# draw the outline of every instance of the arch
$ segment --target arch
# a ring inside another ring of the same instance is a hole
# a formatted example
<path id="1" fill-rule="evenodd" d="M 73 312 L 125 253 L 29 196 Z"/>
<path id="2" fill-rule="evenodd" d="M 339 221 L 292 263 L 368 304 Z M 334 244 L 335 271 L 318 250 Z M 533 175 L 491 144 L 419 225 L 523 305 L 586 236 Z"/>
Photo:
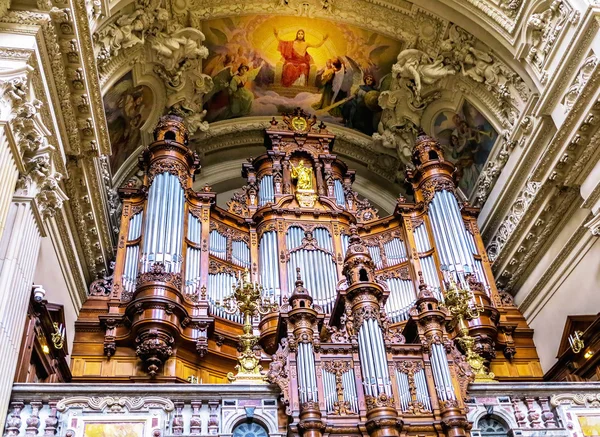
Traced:
<path id="1" fill-rule="evenodd" d="M 230 437 L 232 437 L 234 429 L 239 425 L 248 421 L 256 422 L 265 429 L 270 437 L 280 437 L 283 435 L 279 432 L 277 410 L 274 406 L 272 411 L 268 410 L 264 407 L 248 408 L 250 407 L 243 408 L 237 407 L 234 411 L 227 415 L 223 415 L 224 419 L 221 426 L 221 431 L 220 435 Z"/>
<path id="2" fill-rule="evenodd" d="M 487 415 L 491 415 L 494 416 L 507 426 L 508 431 L 509 430 L 520 428 L 513 416 L 504 410 L 500 408 L 496 407 L 488 407 L 480 405 L 471 413 L 470 411 L 468 420 L 474 424 L 473 430 L 478 430 L 478 425 L 480 420 Z"/>
<path id="3" fill-rule="evenodd" d="M 366 269 L 365 268 L 361 268 L 359 271 L 359 280 L 362 282 L 368 282 L 369 280 L 368 274 Z"/>
<path id="4" fill-rule="evenodd" d="M 251 419 L 245 421 L 240 423 L 234 427 L 232 431 L 233 437 L 268 437 L 267 429 L 258 422 Z"/>
<path id="5" fill-rule="evenodd" d="M 167 131 L 166 133 L 165 131 L 164 138 L 165 140 L 169 140 L 173 141 L 176 139 L 176 135 L 175 132 L 171 131 Z"/>
<path id="6" fill-rule="evenodd" d="M 486 414 L 479 418 L 476 427 L 479 431 L 481 437 L 507 437 L 509 434 L 510 428 L 508 425 L 501 417 L 494 414 Z"/>
<path id="7" fill-rule="evenodd" d="M 378 32 L 403 41 L 411 41 L 415 36 L 404 31 L 405 26 L 393 26 L 389 23 L 415 20 L 419 14 L 433 16 L 436 21 L 446 22 L 450 21 L 470 31 L 474 36 L 500 55 L 504 62 L 516 69 L 520 75 L 528 74 L 514 58 L 515 52 L 515 41 L 518 37 L 523 20 L 507 19 L 503 12 L 483 2 L 470 2 L 466 4 L 458 0 L 452 0 L 442 3 L 437 2 L 434 10 L 428 0 L 413 0 L 406 6 L 385 7 L 372 0 L 358 0 L 358 5 L 343 9 L 343 13 L 332 14 L 326 10 L 315 9 L 312 13 L 312 17 L 361 26 L 367 30 Z M 296 15 L 294 11 L 283 6 L 274 6 L 265 10 L 264 5 L 247 4 L 245 14 L 260 14 L 268 13 L 272 15 L 291 16 Z M 109 15 L 97 24 L 96 29 L 100 29 L 113 21 L 134 2 L 131 0 L 116 0 L 111 2 Z M 383 23 L 379 20 L 365 21 L 361 15 L 362 11 L 375 5 L 384 8 L 381 12 L 388 18 Z M 237 9 L 217 8 L 212 11 L 208 11 L 202 16 L 203 20 L 232 17 L 236 15 Z M 193 0 L 188 0 L 184 2 L 183 10 L 193 9 L 195 5 Z M 518 17 L 525 16 L 525 10 L 521 10 Z M 415 35 L 418 38 L 423 35 Z"/>

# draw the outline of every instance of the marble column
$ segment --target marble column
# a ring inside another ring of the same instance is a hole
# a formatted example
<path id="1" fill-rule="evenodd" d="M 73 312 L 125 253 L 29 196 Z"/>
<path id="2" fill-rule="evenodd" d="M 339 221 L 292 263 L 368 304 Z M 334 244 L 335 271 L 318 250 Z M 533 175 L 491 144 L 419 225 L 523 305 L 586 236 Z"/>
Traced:
<path id="1" fill-rule="evenodd" d="M 0 92 L 2 99 L 0 108 L 0 345 L 0 426 L 3 431 L 21 345 L 28 305 L 32 291 L 33 280 L 42 238 L 45 234 L 43 221 L 53 216 L 67 198 L 59 186 L 62 175 L 57 172 L 53 160 L 55 148 L 48 142 L 49 130 L 43 125 L 39 112 L 42 103 L 34 97 L 29 83 L 31 67 L 26 66 L 7 72 L 0 72 Z"/>
<path id="2" fill-rule="evenodd" d="M 27 310 L 32 288 L 32 282 L 38 255 L 41 239 L 41 232 L 32 207 L 33 200 L 22 199 L 14 200 L 9 207 L 5 230 L 0 241 L 0 308 L 0 354 L 3 358 L 0 362 L 0 422 L 3 423 L 7 411 L 21 343 Z"/>

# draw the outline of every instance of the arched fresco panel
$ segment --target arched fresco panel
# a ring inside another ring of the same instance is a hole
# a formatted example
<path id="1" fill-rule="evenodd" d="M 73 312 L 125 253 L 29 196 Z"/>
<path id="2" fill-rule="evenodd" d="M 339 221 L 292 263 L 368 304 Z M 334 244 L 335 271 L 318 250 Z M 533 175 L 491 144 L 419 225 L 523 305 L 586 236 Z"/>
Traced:
<path id="1" fill-rule="evenodd" d="M 464 100 L 458 112 L 442 111 L 436 117 L 434 123 L 434 134 L 444 148 L 445 158 L 451 161 L 456 165 L 459 182 L 459 187 L 467 197 L 471 196 L 477 184 L 477 180 L 498 137 L 498 133 L 484 116 L 468 101 Z"/>
<path id="2" fill-rule="evenodd" d="M 202 30 L 206 37 L 205 45 L 209 48 L 210 56 L 204 63 L 204 72 L 213 78 L 214 88 L 206 97 L 209 122 L 251 115 L 274 116 L 300 107 L 327 123 L 334 123 L 347 126 L 369 135 L 375 131 L 381 115 L 381 109 L 378 104 L 379 93 L 389 87 L 391 67 L 402 48 L 402 42 L 346 24 L 301 17 L 247 16 L 212 20 L 203 23 Z"/>
<path id="3" fill-rule="evenodd" d="M 151 112 L 154 101 L 152 91 L 146 85 L 134 86 L 133 74 L 129 71 L 111 87 L 103 97 L 103 101 L 109 130 L 112 152 L 110 159 L 110 167 L 115 173 L 123 163 L 136 149 L 141 143 L 141 129 Z"/>

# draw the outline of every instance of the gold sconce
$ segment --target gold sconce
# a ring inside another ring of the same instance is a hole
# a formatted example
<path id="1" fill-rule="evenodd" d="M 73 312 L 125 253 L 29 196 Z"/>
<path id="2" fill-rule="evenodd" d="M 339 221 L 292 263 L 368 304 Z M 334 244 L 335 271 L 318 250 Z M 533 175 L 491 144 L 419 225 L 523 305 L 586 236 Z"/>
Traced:
<path id="1" fill-rule="evenodd" d="M 54 348 L 59 350 L 63 348 L 64 344 L 65 335 L 66 331 L 63 325 L 61 323 L 60 326 L 57 322 L 53 322 L 53 327 L 55 331 L 51 335 L 52 342 L 54 346 Z"/>
<path id="2" fill-rule="evenodd" d="M 580 337 L 584 334 L 580 331 L 575 331 L 574 333 L 569 335 L 569 343 L 572 350 L 575 354 L 579 353 L 580 352 L 584 349 L 585 345 L 583 339 Z"/>

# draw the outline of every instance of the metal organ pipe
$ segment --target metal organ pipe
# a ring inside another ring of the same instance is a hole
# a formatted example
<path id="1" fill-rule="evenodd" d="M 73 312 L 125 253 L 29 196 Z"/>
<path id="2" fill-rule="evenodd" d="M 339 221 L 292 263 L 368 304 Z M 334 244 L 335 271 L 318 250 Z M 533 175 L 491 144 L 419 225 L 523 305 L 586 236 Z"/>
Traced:
<path id="1" fill-rule="evenodd" d="M 386 304 L 385 309 L 392 322 L 395 323 L 406 320 L 408 319 L 409 311 L 416 299 L 416 295 L 412 281 L 398 278 L 389 278 L 385 282 L 390 292 L 389 298 Z"/>
<path id="2" fill-rule="evenodd" d="M 373 358 L 375 370 L 377 377 L 377 386 L 380 392 L 384 390 L 384 371 L 383 367 L 387 366 L 387 360 L 382 362 L 381 358 L 381 354 L 380 347 L 383 347 L 379 343 L 375 337 L 375 331 L 373 325 L 375 319 L 368 319 L 365 323 L 366 325 L 369 341 L 372 347 L 374 347 L 374 353 Z"/>
<path id="3" fill-rule="evenodd" d="M 354 374 L 353 370 L 351 369 L 341 374 L 341 378 L 343 393 L 343 401 L 348 402 L 350 409 L 353 413 L 358 413 L 358 399 L 356 389 Z M 338 401 L 336 381 L 336 375 L 323 369 L 323 384 L 326 407 L 327 411 L 330 412 L 334 411 L 334 403 Z"/>
<path id="4" fill-rule="evenodd" d="M 295 286 L 296 268 L 299 267 L 303 273 L 304 285 L 314 299 L 314 303 L 322 307 L 325 313 L 330 313 L 336 298 L 337 271 L 331 254 L 318 249 L 300 249 L 292 252 L 287 266 L 288 272 L 288 290 L 293 290 Z M 301 227 L 292 226 L 288 230 L 286 237 L 286 243 L 288 250 L 294 250 L 301 246 L 305 234 Z M 313 234 L 318 246 L 324 250 L 332 251 L 333 245 L 329 231 L 318 227 Z"/>
<path id="5" fill-rule="evenodd" d="M 341 181 L 335 178 L 334 183 L 334 194 L 336 202 L 337 205 L 343 208 L 346 206 L 344 189 Z"/>
<path id="6" fill-rule="evenodd" d="M 443 259 L 442 263 L 450 270 L 460 275 L 456 278 L 459 280 L 463 278 L 465 273 L 469 273 L 473 272 L 475 262 L 472 249 L 470 247 L 469 236 L 464 224 L 458 203 L 456 199 L 452 193 L 445 191 L 440 191 L 435 194 L 430 206 L 430 217 L 434 233 L 434 237 L 439 246 L 440 258 Z"/>
<path id="7" fill-rule="evenodd" d="M 212 255 L 224 260 L 226 260 L 227 256 L 227 238 L 216 230 L 212 230 L 209 235 L 209 253 Z"/>
<path id="8" fill-rule="evenodd" d="M 237 265 L 246 268 L 250 268 L 250 249 L 246 242 L 242 241 L 232 241 L 232 262 Z"/>
<path id="9" fill-rule="evenodd" d="M 381 256 L 380 249 L 378 246 L 368 246 L 368 249 L 372 259 L 375 265 L 376 269 L 381 269 L 383 268 L 383 264 Z"/>
<path id="10" fill-rule="evenodd" d="M 444 218 L 444 214 L 441 210 L 441 206 L 437 205 L 432 201 L 430 205 L 430 216 L 432 219 L 432 226 L 434 233 L 434 235 L 439 234 L 439 239 L 441 242 L 441 248 L 444 252 L 444 264 L 449 271 L 462 271 L 463 269 L 456 247 L 452 244 L 453 232 L 448 223 Z"/>
<path id="11" fill-rule="evenodd" d="M 274 203 L 274 194 L 273 175 L 264 175 L 260 181 L 258 196 L 259 203 L 259 207 L 266 205 L 268 203 Z"/>
<path id="12" fill-rule="evenodd" d="M 414 233 L 417 251 L 421 253 L 429 251 L 432 248 L 429 239 L 426 227 L 424 223 L 423 223 L 414 229 Z"/>
<path id="13" fill-rule="evenodd" d="M 377 391 L 373 384 L 374 376 L 372 376 L 370 363 L 367 357 L 369 354 L 367 347 L 366 341 L 364 337 L 364 329 L 360 328 L 358 335 L 359 346 L 362 342 L 363 347 L 359 347 L 359 353 L 361 364 L 361 368 L 363 379 L 363 385 L 365 390 L 365 394 L 371 396 L 376 395 Z"/>
<path id="14" fill-rule="evenodd" d="M 356 388 L 355 378 L 353 369 L 351 369 L 342 375 L 342 382 L 344 393 L 344 400 L 349 402 L 351 408 L 354 413 L 358 413 L 358 398 Z"/>
<path id="15" fill-rule="evenodd" d="M 216 303 L 221 301 L 232 293 L 233 287 L 237 281 L 236 280 L 235 276 L 221 272 L 222 273 L 210 274 L 208 276 L 208 284 L 207 291 L 210 311 L 212 315 L 231 320 L 242 324 L 243 319 L 240 314 L 228 314 L 220 307 Z"/>
<path id="16" fill-rule="evenodd" d="M 330 412 L 334 410 L 334 404 L 337 400 L 337 393 L 335 389 L 335 376 L 333 373 L 323 370 L 322 375 L 324 390 L 324 394 L 326 406 L 326 411 Z"/>
<path id="17" fill-rule="evenodd" d="M 342 253 L 343 251 L 342 256 L 345 257 L 346 255 L 349 243 L 349 235 L 345 234 L 342 234 L 341 237 Z"/>
<path id="18" fill-rule="evenodd" d="M 391 266 L 399 264 L 407 260 L 406 253 L 406 249 L 403 242 L 399 238 L 395 238 L 390 241 L 385 243 L 384 244 L 384 250 L 387 258 L 388 266 Z"/>
<path id="19" fill-rule="evenodd" d="M 402 411 L 407 411 L 411 400 L 411 396 L 409 387 L 408 376 L 407 374 L 396 369 L 396 376 L 398 389 Z"/>
<path id="20" fill-rule="evenodd" d="M 440 344 L 436 349 L 439 356 L 439 359 L 442 364 L 441 368 L 443 377 L 445 381 L 446 387 L 446 391 L 448 392 L 448 396 L 454 399 L 455 397 L 454 392 L 451 375 L 446 353 L 444 346 Z"/>
<path id="21" fill-rule="evenodd" d="M 184 203 L 185 199 L 184 192 L 177 177 L 169 173 L 161 173 L 156 176 L 149 190 L 148 203 L 147 207 L 148 215 L 144 232 L 146 238 L 143 245 L 142 272 L 147 272 L 155 262 L 163 262 L 167 272 L 179 272 L 181 268 L 181 257 Z"/>
<path id="22" fill-rule="evenodd" d="M 480 259 L 475 259 L 475 264 L 474 264 L 477 280 L 486 286 L 486 290 L 489 296 L 489 283 L 483 269 L 483 265 Z M 474 255 L 478 255 L 478 251 L 476 245 L 474 236 L 471 232 L 467 231 L 466 233 L 470 251 Z"/>
<path id="23" fill-rule="evenodd" d="M 363 380 L 365 374 L 369 376 L 370 385 L 368 394 L 372 396 L 377 396 L 383 392 L 391 397 L 391 385 L 387 363 L 387 357 L 385 351 L 383 339 L 383 335 L 377 321 L 372 319 L 365 320 L 359 330 L 358 340 L 359 346 L 359 353 L 361 357 L 361 369 L 363 369 Z"/>
<path id="24" fill-rule="evenodd" d="M 199 248 L 188 246 L 186 253 L 185 284 L 185 289 L 187 294 L 195 294 L 200 282 L 200 268 L 201 264 L 200 259 L 201 250 Z M 187 238 L 192 244 L 200 245 L 201 237 L 201 221 L 196 218 L 193 214 L 188 213 L 188 221 Z"/>
<path id="25" fill-rule="evenodd" d="M 135 290 L 137 276 L 139 257 L 139 243 L 132 245 L 127 245 L 126 252 L 126 256 L 122 279 L 122 285 L 126 292 L 133 293 Z M 136 240 L 141 236 L 143 212 L 141 211 L 131 217 L 127 237 L 128 242 Z"/>
<path id="26" fill-rule="evenodd" d="M 266 295 L 271 296 L 277 301 L 280 301 L 281 294 L 280 289 L 280 284 L 279 271 L 277 235 L 275 231 L 264 232 L 259 243 L 259 263 L 261 283 L 263 285 Z"/>
<path id="27" fill-rule="evenodd" d="M 414 376 L 417 393 L 417 401 L 427 408 L 428 411 L 431 411 L 431 403 L 426 381 L 425 373 L 424 369 L 420 369 L 420 370 L 414 373 Z"/>
<path id="28" fill-rule="evenodd" d="M 311 343 L 300 343 L 298 346 L 297 358 L 299 390 L 300 399 L 302 403 L 310 401 L 318 401 L 318 393 L 316 381 L 316 373 L 314 351 Z"/>
<path id="29" fill-rule="evenodd" d="M 317 240 L 319 247 L 320 247 L 330 252 L 333 252 L 333 244 L 332 240 L 331 235 L 327 229 L 321 228 L 316 228 L 313 232 L 313 237 Z"/>
<path id="30" fill-rule="evenodd" d="M 473 266 L 473 260 L 472 253 L 468 246 L 468 237 L 464 222 L 455 198 L 449 192 L 443 191 L 442 201 L 445 206 L 446 210 L 453 225 L 457 236 L 459 236 L 458 241 L 466 272 L 472 272 Z"/>
<path id="31" fill-rule="evenodd" d="M 451 379 L 450 371 L 444 346 L 440 344 L 432 344 L 430 349 L 431 351 L 431 364 L 434 375 L 434 378 L 440 399 L 445 400 L 456 399 Z"/>
<path id="32" fill-rule="evenodd" d="M 435 262 L 432 255 L 430 255 L 425 257 L 421 258 L 421 266 L 423 270 L 424 281 L 428 286 L 432 287 L 434 295 L 438 300 L 442 301 L 439 279 Z"/>

